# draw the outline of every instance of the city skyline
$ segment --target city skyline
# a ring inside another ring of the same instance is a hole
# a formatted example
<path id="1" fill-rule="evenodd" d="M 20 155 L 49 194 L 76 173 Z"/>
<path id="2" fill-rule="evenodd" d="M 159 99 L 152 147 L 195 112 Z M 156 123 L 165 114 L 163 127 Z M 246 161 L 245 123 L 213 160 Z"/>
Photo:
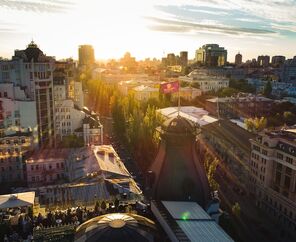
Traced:
<path id="1" fill-rule="evenodd" d="M 183 50 L 188 51 L 190 60 L 194 58 L 195 50 L 207 43 L 216 43 L 228 50 L 229 61 L 234 61 L 235 56 L 239 51 L 243 56 L 243 60 L 251 59 L 263 54 L 272 55 L 284 55 L 291 58 L 296 54 L 296 47 L 292 45 L 296 38 L 296 18 L 293 14 L 296 10 L 296 2 L 290 0 L 272 1 L 254 0 L 250 1 L 242 0 L 236 1 L 214 0 L 206 1 L 202 0 L 168 1 L 163 0 L 142 2 L 131 0 L 120 2 L 114 0 L 102 3 L 88 1 L 68 0 L 63 1 L 53 0 L 33 0 L 29 1 L 0 1 L 0 31 L 1 41 L 0 56 L 10 58 L 13 54 L 15 48 L 21 49 L 33 39 L 47 54 L 55 56 L 59 59 L 70 57 L 77 59 L 78 54 L 77 47 L 82 44 L 92 44 L 96 53 L 96 59 L 120 58 L 127 50 L 138 59 L 151 58 L 160 58 L 171 52 L 178 53 Z"/>

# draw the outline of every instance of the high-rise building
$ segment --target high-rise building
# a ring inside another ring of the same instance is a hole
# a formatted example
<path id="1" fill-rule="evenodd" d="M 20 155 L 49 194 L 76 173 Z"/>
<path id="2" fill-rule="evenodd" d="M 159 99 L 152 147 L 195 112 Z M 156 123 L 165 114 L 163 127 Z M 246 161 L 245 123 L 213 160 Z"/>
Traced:
<path id="1" fill-rule="evenodd" d="M 270 62 L 270 56 L 266 55 L 265 56 L 261 55 L 263 56 L 258 56 L 257 60 L 257 64 L 260 66 L 265 67 L 269 66 Z"/>
<path id="2" fill-rule="evenodd" d="M 283 130 L 266 131 L 259 134 L 255 139 L 251 139 L 252 148 L 249 167 L 250 167 L 250 192 L 255 196 L 257 205 L 261 208 L 265 210 L 292 232 L 296 226 L 296 143 L 296 139 L 295 128 Z"/>
<path id="3" fill-rule="evenodd" d="M 286 58 L 285 56 L 274 56 L 273 55 L 272 60 L 271 62 L 274 67 L 278 67 L 282 66 L 285 62 Z"/>
<path id="4" fill-rule="evenodd" d="M 207 66 L 224 66 L 227 62 L 227 50 L 223 47 L 221 47 L 217 44 L 208 44 L 204 45 L 196 51 L 196 55 L 195 58 L 197 63 L 203 64 Z"/>
<path id="5" fill-rule="evenodd" d="M 95 61 L 95 56 L 93 47 L 90 45 L 80 45 L 79 48 L 79 66 L 82 67 L 92 67 L 94 65 Z"/>
<path id="6" fill-rule="evenodd" d="M 169 53 L 167 56 L 167 65 L 169 66 L 173 66 L 177 64 L 176 61 L 176 57 L 174 53 Z"/>
<path id="7" fill-rule="evenodd" d="M 295 58 L 287 60 L 283 66 L 282 65 L 281 74 L 281 78 L 282 82 L 293 83 L 295 84 L 296 82 L 296 56 L 293 57 Z"/>
<path id="8" fill-rule="evenodd" d="M 25 50 L 15 50 L 15 53 L 11 60 L 1 61 L 0 64 L 0 83 L 10 83 L 9 90 L 8 90 L 6 85 L 2 86 L 4 97 L 10 95 L 13 100 L 32 101 L 36 103 L 36 111 L 37 127 L 31 127 L 34 131 L 37 130 L 38 135 L 34 138 L 38 140 L 39 146 L 54 146 L 54 113 L 53 90 L 53 73 L 55 61 L 53 57 L 49 57 L 44 54 L 32 40 Z M 28 117 L 32 115 L 35 109 L 29 109 L 30 115 L 23 113 Z M 24 126 L 29 124 L 24 121 Z M 13 92 L 8 91 L 10 90 L 14 90 Z"/>
<path id="9" fill-rule="evenodd" d="M 180 54 L 180 65 L 184 67 L 188 65 L 188 52 L 186 51 L 181 51 Z"/>
<path id="10" fill-rule="evenodd" d="M 237 55 L 236 53 L 235 60 L 235 65 L 241 65 L 242 63 L 242 56 L 239 52 Z"/>

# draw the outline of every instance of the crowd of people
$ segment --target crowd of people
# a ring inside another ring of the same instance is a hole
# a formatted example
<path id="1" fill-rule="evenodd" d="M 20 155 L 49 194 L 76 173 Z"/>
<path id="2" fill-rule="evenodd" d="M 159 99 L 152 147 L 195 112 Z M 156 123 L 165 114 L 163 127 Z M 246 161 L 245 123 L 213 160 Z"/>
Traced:
<path id="1" fill-rule="evenodd" d="M 50 211 L 44 215 L 40 213 L 36 216 L 31 215 L 23 213 L 21 213 L 16 223 L 12 223 L 7 221 L 0 221 L 2 227 L 3 241 L 8 242 L 26 242 L 33 241 L 33 230 L 41 230 L 45 228 L 65 225 L 68 224 L 73 224 L 77 226 L 92 218 L 108 213 L 117 212 L 129 212 L 129 210 L 135 209 L 135 205 L 121 205 L 117 202 L 113 203 L 112 202 L 108 203 L 103 202 L 100 204 L 96 203 L 94 207 L 90 208 L 82 207 L 75 207 L 69 208 L 65 210 L 60 210 Z"/>

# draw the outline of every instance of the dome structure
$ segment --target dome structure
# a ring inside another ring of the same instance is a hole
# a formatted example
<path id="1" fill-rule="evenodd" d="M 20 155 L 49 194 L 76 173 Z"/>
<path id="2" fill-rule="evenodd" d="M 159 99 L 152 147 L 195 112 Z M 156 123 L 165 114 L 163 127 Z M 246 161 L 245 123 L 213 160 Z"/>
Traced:
<path id="1" fill-rule="evenodd" d="M 154 241 L 155 237 L 155 231 L 156 231 L 154 222 L 144 217 L 135 214 L 125 213 L 113 213 L 96 217 L 86 222 L 79 226 L 76 230 L 75 238 L 75 242 L 131 242 L 129 241 L 138 242 L 150 242 Z"/>
<path id="2" fill-rule="evenodd" d="M 42 51 L 38 48 L 37 44 L 35 44 L 32 40 L 31 42 L 27 47 L 25 50 L 25 54 L 29 62 L 30 60 L 30 63 L 33 59 L 33 62 L 38 62 L 39 58 L 39 57 L 44 55 Z"/>

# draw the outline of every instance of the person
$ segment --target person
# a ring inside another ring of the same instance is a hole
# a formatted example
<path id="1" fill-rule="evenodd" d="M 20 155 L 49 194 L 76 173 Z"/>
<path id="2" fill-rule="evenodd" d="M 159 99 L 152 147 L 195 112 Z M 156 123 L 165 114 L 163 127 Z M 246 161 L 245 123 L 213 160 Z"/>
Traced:
<path id="1" fill-rule="evenodd" d="M 4 238 L 4 242 L 8 242 L 9 241 L 7 235 L 5 233 Z"/>

